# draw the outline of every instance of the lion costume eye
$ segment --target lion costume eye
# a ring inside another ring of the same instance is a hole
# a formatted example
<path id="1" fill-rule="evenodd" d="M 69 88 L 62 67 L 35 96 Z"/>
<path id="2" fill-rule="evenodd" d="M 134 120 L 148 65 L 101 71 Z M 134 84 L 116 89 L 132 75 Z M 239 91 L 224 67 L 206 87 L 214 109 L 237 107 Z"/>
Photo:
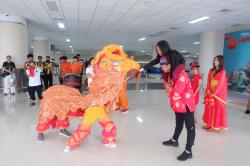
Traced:
<path id="1" fill-rule="evenodd" d="M 120 64 L 120 61 L 116 61 L 112 62 L 113 65 L 116 66 Z"/>
<path id="2" fill-rule="evenodd" d="M 105 69 L 109 69 L 111 67 L 112 63 L 109 59 L 105 58 L 104 57 L 100 63 L 100 67 L 105 70 Z"/>

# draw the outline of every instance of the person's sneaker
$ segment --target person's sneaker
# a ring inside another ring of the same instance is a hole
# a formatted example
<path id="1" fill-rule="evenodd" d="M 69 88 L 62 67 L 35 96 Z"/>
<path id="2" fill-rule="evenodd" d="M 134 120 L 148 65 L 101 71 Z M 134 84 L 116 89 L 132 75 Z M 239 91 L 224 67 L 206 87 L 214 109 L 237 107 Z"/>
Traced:
<path id="1" fill-rule="evenodd" d="M 124 113 L 128 113 L 130 111 L 127 109 L 122 109 L 121 112 Z"/>
<path id="2" fill-rule="evenodd" d="M 250 114 L 250 110 L 246 110 L 245 113 L 246 114 Z"/>
<path id="3" fill-rule="evenodd" d="M 32 101 L 30 104 L 30 106 L 35 106 L 36 104 L 36 103 Z"/>
<path id="4" fill-rule="evenodd" d="M 71 136 L 71 133 L 65 129 L 61 129 L 59 133 L 60 136 L 69 137 Z"/>
<path id="5" fill-rule="evenodd" d="M 107 147 L 112 148 L 116 148 L 117 146 L 116 142 L 110 142 L 103 144 Z"/>
<path id="6" fill-rule="evenodd" d="M 4 96 L 7 96 L 9 94 L 5 93 L 4 92 Z"/>
<path id="7" fill-rule="evenodd" d="M 186 161 L 187 159 L 191 159 L 192 157 L 192 152 L 189 153 L 185 150 L 181 155 L 177 157 L 177 160 L 182 161 Z"/>
<path id="8" fill-rule="evenodd" d="M 211 127 L 205 125 L 201 127 L 203 128 L 201 129 L 209 130 L 207 129 L 211 129 Z"/>
<path id="9" fill-rule="evenodd" d="M 71 151 L 70 147 L 68 146 L 66 146 L 64 150 L 65 153 L 67 153 Z"/>
<path id="10" fill-rule="evenodd" d="M 37 136 L 37 141 L 41 143 L 44 141 L 44 134 L 43 133 L 39 133 Z"/>
<path id="11" fill-rule="evenodd" d="M 16 95 L 14 94 L 16 93 L 11 93 L 12 96 Z"/>
<path id="12" fill-rule="evenodd" d="M 179 145 L 177 141 L 173 141 L 173 139 L 170 139 L 170 140 L 162 142 L 163 145 L 168 146 L 178 147 Z"/>

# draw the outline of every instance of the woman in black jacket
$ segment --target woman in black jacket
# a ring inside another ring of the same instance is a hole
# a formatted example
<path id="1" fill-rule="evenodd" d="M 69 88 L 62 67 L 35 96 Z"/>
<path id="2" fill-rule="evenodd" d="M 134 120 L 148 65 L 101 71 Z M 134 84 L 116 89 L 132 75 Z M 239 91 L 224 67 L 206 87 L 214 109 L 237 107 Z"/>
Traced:
<path id="1" fill-rule="evenodd" d="M 144 66 L 144 67 L 140 69 L 141 73 L 142 71 L 146 71 L 153 66 L 161 62 L 160 61 L 160 60 L 162 56 L 167 56 L 167 59 L 169 59 L 168 57 L 171 52 L 173 52 L 170 47 L 167 41 L 163 40 L 159 41 L 156 45 L 156 49 L 157 57 L 153 60 L 147 64 L 145 65 Z"/>

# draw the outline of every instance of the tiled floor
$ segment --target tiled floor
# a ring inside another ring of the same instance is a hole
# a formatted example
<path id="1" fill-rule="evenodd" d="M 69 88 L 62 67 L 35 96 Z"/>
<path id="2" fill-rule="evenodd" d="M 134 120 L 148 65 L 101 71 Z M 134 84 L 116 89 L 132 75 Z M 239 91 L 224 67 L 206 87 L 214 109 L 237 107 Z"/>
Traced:
<path id="1" fill-rule="evenodd" d="M 244 110 L 238 110 L 228 107 L 228 112 L 229 130 L 225 132 L 213 133 L 207 132 L 201 129 L 201 117 L 203 110 L 203 105 L 199 104 L 199 122 L 196 129 L 197 136 L 193 150 L 194 159 L 184 162 L 180 162 L 175 159 L 182 152 L 185 145 L 186 133 L 184 129 L 179 141 L 181 146 L 177 148 L 162 147 L 161 142 L 167 139 L 172 135 L 174 126 L 174 114 L 170 109 L 166 95 L 163 90 L 152 90 L 143 92 L 137 91 L 128 91 L 130 109 L 130 113 L 124 114 L 117 112 L 112 114 L 112 118 L 116 123 L 118 131 L 118 147 L 115 149 L 110 149 L 103 146 L 101 142 L 101 131 L 98 124 L 95 125 L 89 138 L 82 143 L 81 147 L 69 153 L 64 153 L 63 150 L 65 146 L 66 138 L 58 136 L 58 131 L 51 130 L 47 133 L 45 142 L 41 144 L 37 143 L 35 130 L 38 113 L 38 106 L 32 107 L 29 106 L 25 93 L 18 94 L 14 97 L 0 97 L 0 104 L 0 166 L 101 166 L 167 166 L 165 165 L 174 166 L 180 165 L 195 166 L 246 166 L 250 165 L 250 116 L 243 114 Z M 71 131 L 79 124 L 80 119 L 74 119 L 69 130 Z"/>

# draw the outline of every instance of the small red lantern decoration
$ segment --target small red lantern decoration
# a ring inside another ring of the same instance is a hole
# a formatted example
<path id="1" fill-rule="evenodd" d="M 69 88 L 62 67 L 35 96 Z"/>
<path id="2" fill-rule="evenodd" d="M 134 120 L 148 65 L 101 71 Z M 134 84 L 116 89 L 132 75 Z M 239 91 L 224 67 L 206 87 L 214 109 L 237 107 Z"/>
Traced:
<path id="1" fill-rule="evenodd" d="M 227 45 L 228 48 L 231 49 L 235 49 L 237 47 L 237 43 L 238 44 L 236 39 L 229 39 Z"/>

